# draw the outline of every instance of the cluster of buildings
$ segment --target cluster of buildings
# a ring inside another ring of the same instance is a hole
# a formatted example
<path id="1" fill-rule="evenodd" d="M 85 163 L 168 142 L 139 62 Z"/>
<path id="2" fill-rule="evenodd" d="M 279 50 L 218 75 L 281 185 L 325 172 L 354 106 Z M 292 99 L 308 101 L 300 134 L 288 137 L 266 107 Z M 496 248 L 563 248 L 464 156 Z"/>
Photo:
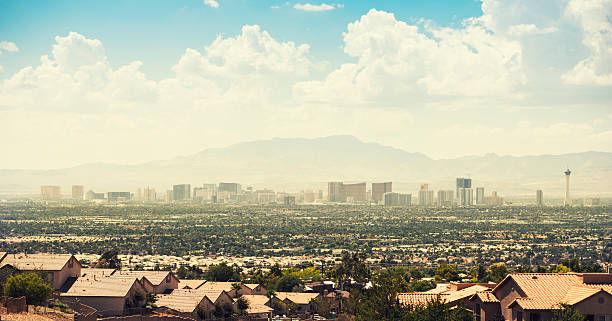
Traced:
<path id="1" fill-rule="evenodd" d="M 292 307 L 295 315 L 307 314 L 312 312 L 314 300 L 323 300 L 327 298 L 324 294 L 312 291 L 303 293 L 285 292 L 277 292 L 271 296 L 265 287 L 259 284 L 248 284 L 232 282 L 215 282 L 203 280 L 181 280 L 171 271 L 133 271 L 103 268 L 84 268 L 74 256 L 69 254 L 28 254 L 24 253 L 10 254 L 0 251 L 0 271 L 4 277 L 13 273 L 24 272 L 42 273 L 54 289 L 54 297 L 68 304 L 80 303 L 96 310 L 96 315 L 102 317 L 140 314 L 147 303 L 147 297 L 151 294 L 156 296 L 155 311 L 180 316 L 190 320 L 208 320 L 217 319 L 220 307 L 231 312 L 239 310 L 238 298 L 242 297 L 248 301 L 248 307 L 245 313 L 253 320 L 271 320 L 273 311 L 283 307 Z M 334 301 L 334 295 L 328 298 Z"/>
<path id="2" fill-rule="evenodd" d="M 554 319 L 554 312 L 566 306 L 571 307 L 584 316 L 584 320 L 595 321 L 605 321 L 612 320 L 612 273 L 567 273 L 563 274 L 545 273 L 512 273 L 499 283 L 460 283 L 440 284 L 437 288 L 424 292 L 398 293 L 398 301 L 403 304 L 416 306 L 425 305 L 429 302 L 438 298 L 451 307 L 462 306 L 473 312 L 475 321 L 549 321 Z"/>
<path id="3" fill-rule="evenodd" d="M 494 191 L 485 196 L 485 187 L 472 187 L 472 178 L 456 178 L 455 190 L 431 190 L 428 184 L 421 184 L 415 202 L 411 193 L 403 193 L 393 192 L 393 182 L 371 183 L 369 190 L 366 182 L 348 183 L 338 181 L 328 182 L 327 196 L 323 196 L 323 190 L 306 190 L 296 193 L 276 192 L 270 189 L 254 189 L 250 186 L 243 189 L 241 184 L 224 182 L 216 184 L 203 184 L 192 188 L 191 184 L 181 184 L 173 185 L 172 189 L 158 192 L 153 187 L 138 188 L 135 193 L 125 191 L 101 193 L 90 190 L 85 194 L 83 185 L 73 185 L 71 198 L 75 200 L 88 200 L 98 202 L 123 202 L 127 201 L 146 202 L 187 202 L 210 203 L 267 204 L 273 203 L 286 205 L 324 203 L 377 204 L 391 206 L 407 206 L 411 205 L 448 207 L 457 206 L 499 206 L 507 204 L 503 198 Z M 41 186 L 41 195 L 43 200 L 57 200 L 62 198 L 60 186 L 46 186 Z M 568 168 L 564 173 L 566 181 L 564 201 L 564 206 L 577 205 L 570 197 L 570 176 L 571 172 Z M 539 206 L 545 206 L 543 190 L 536 190 L 535 203 Z M 600 205 L 600 198 L 590 198 L 585 200 L 582 205 L 591 206 Z"/>

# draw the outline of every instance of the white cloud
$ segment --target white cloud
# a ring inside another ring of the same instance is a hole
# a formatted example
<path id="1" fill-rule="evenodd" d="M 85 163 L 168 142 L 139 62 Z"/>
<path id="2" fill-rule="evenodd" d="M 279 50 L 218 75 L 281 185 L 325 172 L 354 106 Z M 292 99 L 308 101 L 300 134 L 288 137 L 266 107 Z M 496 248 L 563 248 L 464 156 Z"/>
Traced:
<path id="1" fill-rule="evenodd" d="M 305 11 L 314 12 L 318 12 L 334 10 L 336 7 L 333 6 L 328 4 L 322 3 L 318 5 L 310 4 L 311 3 L 306 3 L 304 4 L 295 4 L 294 7 L 295 9 Z"/>
<path id="2" fill-rule="evenodd" d="M 349 24 L 348 31 L 344 33 L 345 51 L 349 56 L 359 58 L 356 64 L 345 64 L 333 72 L 323 81 L 311 81 L 299 83 L 295 86 L 295 93 L 305 100 L 326 101 L 377 102 L 390 100 L 402 104 L 412 104 L 445 96 L 494 96 L 505 95 L 511 92 L 515 86 L 524 83 L 521 46 L 516 42 L 497 37 L 478 24 L 474 23 L 467 23 L 464 28 L 456 29 L 412 25 L 396 20 L 393 14 L 372 9 L 358 21 Z M 424 28 L 427 33 L 420 32 L 419 27 Z"/>
<path id="3" fill-rule="evenodd" d="M 601 85 L 612 85 L 612 21 L 610 17 L 612 16 L 612 0 L 571 0 L 568 5 L 565 12 L 566 16 L 575 21 L 582 27 L 583 39 L 582 44 L 590 50 L 588 57 L 578 62 L 572 70 L 563 75 L 563 80 L 568 83 L 573 84 L 586 85 L 590 84 Z"/>
<path id="4" fill-rule="evenodd" d="M 214 0 L 204 0 L 204 4 L 213 8 L 219 8 L 220 5 L 219 5 L 218 1 Z"/>
<path id="5" fill-rule="evenodd" d="M 1 41 L 0 44 L 0 54 L 2 51 L 9 52 L 18 52 L 19 50 L 15 43 L 6 41 Z"/>
<path id="6" fill-rule="evenodd" d="M 534 24 L 519 24 L 510 26 L 508 30 L 508 34 L 514 36 L 519 36 L 531 34 L 546 34 L 556 32 L 559 30 L 555 27 L 539 28 Z"/>

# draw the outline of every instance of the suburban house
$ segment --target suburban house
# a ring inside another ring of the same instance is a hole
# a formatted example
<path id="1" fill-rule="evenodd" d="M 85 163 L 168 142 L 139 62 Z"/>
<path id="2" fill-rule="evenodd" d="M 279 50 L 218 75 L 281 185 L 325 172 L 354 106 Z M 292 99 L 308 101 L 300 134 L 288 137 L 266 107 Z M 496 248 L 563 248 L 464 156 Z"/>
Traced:
<path id="1" fill-rule="evenodd" d="M 275 299 L 279 300 L 285 304 L 290 305 L 292 304 L 296 306 L 296 312 L 301 314 L 306 313 L 312 312 L 313 308 L 311 304 L 312 300 L 316 300 L 320 297 L 320 293 L 307 293 L 285 292 L 276 292 Z"/>
<path id="2" fill-rule="evenodd" d="M 203 293 L 196 290 L 186 289 L 177 289 L 168 294 L 162 294 L 157 297 L 156 305 L 163 311 L 180 316 L 201 319 L 201 315 L 205 319 L 212 319 L 215 308 L 215 304 L 205 295 Z M 167 311 L 166 309 L 170 309 L 172 311 Z"/>
<path id="3" fill-rule="evenodd" d="M 180 280 L 179 287 L 179 289 L 197 289 L 207 281 L 205 280 Z"/>
<path id="4" fill-rule="evenodd" d="M 223 290 L 213 289 L 207 289 L 200 287 L 193 292 L 197 292 L 202 294 L 206 296 L 215 304 L 223 305 L 224 304 L 228 304 L 232 305 L 234 304 L 234 300 L 227 292 Z"/>
<path id="5" fill-rule="evenodd" d="M 135 278 L 130 279 L 126 278 L 108 277 L 101 277 L 95 274 L 78 278 L 66 293 L 61 294 L 61 300 L 73 302 L 76 300 L 97 310 L 99 315 L 104 316 L 111 316 L 122 315 L 134 308 L 140 308 L 144 304 L 146 291 L 139 280 Z"/>
<path id="6" fill-rule="evenodd" d="M 271 320 L 272 316 L 273 309 L 269 305 L 270 300 L 267 296 L 263 295 L 244 295 L 240 297 L 246 299 L 249 304 L 249 306 L 246 312 L 249 317 L 255 319 L 264 319 Z M 238 310 L 237 303 L 235 303 L 235 310 Z"/>
<path id="7" fill-rule="evenodd" d="M 267 290 L 263 285 L 259 284 L 242 284 L 242 288 L 239 292 L 240 295 L 266 295 L 267 291 Z"/>
<path id="8" fill-rule="evenodd" d="M 509 275 L 503 280 L 491 291 L 485 291 L 474 294 L 470 299 L 474 307 L 474 312 L 477 320 L 485 321 L 494 320 L 531 321 L 547 321 L 553 319 L 553 311 L 564 305 L 574 307 L 577 311 L 586 316 L 586 321 L 605 321 L 612 320 L 612 273 L 567 273 L 563 274 L 543 273 L 515 273 Z"/>
<path id="9" fill-rule="evenodd" d="M 428 302 L 439 299 L 452 307 L 460 305 L 469 309 L 471 309 L 471 303 L 469 300 L 474 294 L 485 291 L 489 291 L 497 285 L 495 284 L 462 283 L 452 282 L 450 284 L 424 292 L 398 293 L 398 301 L 402 304 L 415 306 L 420 305 L 425 306 Z"/>
<path id="10" fill-rule="evenodd" d="M 22 272 L 40 272 L 45 274 L 48 280 L 55 290 L 66 290 L 73 281 L 81 275 L 81 270 L 82 266 L 74 256 L 69 254 L 29 254 L 25 253 L 9 254 L 4 253 L 0 262 L 0 269 L 11 267 Z"/>
<path id="11" fill-rule="evenodd" d="M 116 271 L 115 269 L 105 268 L 82 268 L 81 271 L 81 276 L 83 277 L 95 275 L 101 277 L 108 277 L 113 275 Z"/>
<path id="12" fill-rule="evenodd" d="M 169 293 L 174 289 L 177 289 L 180 281 L 173 272 L 169 271 L 127 271 L 119 270 L 112 275 L 113 277 L 130 279 L 135 278 L 139 280 L 147 292 L 156 294 Z"/>

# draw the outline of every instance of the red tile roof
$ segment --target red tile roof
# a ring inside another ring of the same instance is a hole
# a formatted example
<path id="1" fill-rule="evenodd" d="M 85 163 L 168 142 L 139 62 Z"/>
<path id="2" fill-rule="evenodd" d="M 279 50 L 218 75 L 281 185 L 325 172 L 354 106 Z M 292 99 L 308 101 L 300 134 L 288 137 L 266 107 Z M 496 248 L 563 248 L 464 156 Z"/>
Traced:
<path id="1" fill-rule="evenodd" d="M 410 305 L 414 306 L 423 305 L 427 305 L 428 302 L 435 301 L 439 296 L 443 302 L 448 295 L 446 294 L 427 293 L 423 292 L 416 292 L 414 293 L 398 293 L 397 297 L 400 304 L 405 305 Z"/>

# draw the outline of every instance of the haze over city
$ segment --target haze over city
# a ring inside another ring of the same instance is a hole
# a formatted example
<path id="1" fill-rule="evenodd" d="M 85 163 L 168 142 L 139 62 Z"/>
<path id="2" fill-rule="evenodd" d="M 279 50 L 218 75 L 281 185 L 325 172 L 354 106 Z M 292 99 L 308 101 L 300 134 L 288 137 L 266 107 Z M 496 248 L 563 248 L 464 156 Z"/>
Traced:
<path id="1" fill-rule="evenodd" d="M 612 0 L 341 0 L 314 2 L 307 0 L 0 0 L 0 320 L 82 321 L 612 321 Z"/>

